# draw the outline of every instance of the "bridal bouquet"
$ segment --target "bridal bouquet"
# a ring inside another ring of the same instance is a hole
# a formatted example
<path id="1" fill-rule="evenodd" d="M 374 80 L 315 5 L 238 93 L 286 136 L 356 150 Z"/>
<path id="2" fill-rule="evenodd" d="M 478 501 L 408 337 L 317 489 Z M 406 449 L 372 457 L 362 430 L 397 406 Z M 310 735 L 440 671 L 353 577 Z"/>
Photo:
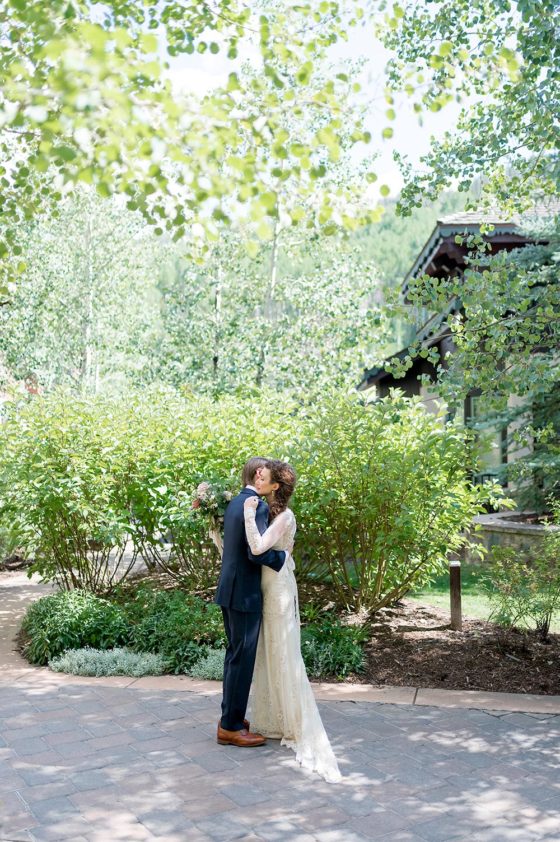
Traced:
<path id="1" fill-rule="evenodd" d="M 192 508 L 208 520 L 208 531 L 221 556 L 223 548 L 222 534 L 225 510 L 233 495 L 227 484 L 204 481 L 198 485 L 192 504 Z"/>

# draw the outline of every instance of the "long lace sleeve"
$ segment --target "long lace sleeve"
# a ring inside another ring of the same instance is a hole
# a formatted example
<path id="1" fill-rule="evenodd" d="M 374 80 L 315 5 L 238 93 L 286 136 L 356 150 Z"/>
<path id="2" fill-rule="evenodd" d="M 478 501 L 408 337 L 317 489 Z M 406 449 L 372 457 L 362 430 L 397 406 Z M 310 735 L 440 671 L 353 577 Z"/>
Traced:
<path id="1" fill-rule="evenodd" d="M 250 507 L 245 507 L 244 512 L 246 536 L 252 553 L 255 555 L 261 555 L 278 543 L 282 536 L 286 523 L 287 512 L 282 512 L 273 522 L 261 536 L 256 521 L 256 510 Z"/>

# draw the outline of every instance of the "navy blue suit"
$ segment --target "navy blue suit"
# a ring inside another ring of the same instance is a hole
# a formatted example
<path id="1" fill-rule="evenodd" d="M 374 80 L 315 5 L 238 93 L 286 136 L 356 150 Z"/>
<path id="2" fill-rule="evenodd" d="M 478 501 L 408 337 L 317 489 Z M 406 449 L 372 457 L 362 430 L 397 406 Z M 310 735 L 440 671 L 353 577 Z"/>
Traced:
<path id="1" fill-rule="evenodd" d="M 261 568 L 263 564 L 278 572 L 284 564 L 286 555 L 285 551 L 270 550 L 258 556 L 252 554 L 246 538 L 244 515 L 244 502 L 250 496 L 258 496 L 254 490 L 246 487 L 229 503 L 225 513 L 222 567 L 216 595 L 214 601 L 221 606 L 228 643 L 225 655 L 221 725 L 225 730 L 242 730 L 254 667 L 258 638 L 262 617 Z M 256 523 L 262 535 L 268 526 L 268 506 L 260 500 L 256 512 Z"/>

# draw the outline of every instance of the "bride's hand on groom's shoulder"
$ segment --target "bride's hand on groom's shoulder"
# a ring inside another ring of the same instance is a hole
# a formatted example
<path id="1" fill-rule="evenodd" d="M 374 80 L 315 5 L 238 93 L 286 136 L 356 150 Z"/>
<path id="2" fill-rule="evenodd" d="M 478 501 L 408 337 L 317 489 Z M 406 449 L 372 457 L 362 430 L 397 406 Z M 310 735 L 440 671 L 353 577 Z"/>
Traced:
<path id="1" fill-rule="evenodd" d="M 244 503 L 244 508 L 247 509 L 251 509 L 256 510 L 258 506 L 259 498 L 255 496 L 250 496 L 252 497 L 247 498 Z"/>

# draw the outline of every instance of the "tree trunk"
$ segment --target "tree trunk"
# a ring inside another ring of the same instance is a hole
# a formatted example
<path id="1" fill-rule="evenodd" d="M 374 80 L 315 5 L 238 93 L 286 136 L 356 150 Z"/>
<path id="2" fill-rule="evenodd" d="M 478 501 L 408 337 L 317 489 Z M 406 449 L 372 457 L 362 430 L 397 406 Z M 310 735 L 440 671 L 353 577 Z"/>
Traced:
<path id="1" fill-rule="evenodd" d="M 275 219 L 274 223 L 269 278 L 263 311 L 263 327 L 259 357 L 257 366 L 256 383 L 258 387 L 262 386 L 268 350 L 268 337 L 271 326 L 273 315 L 273 304 L 276 288 L 278 264 L 278 240 L 279 236 L 278 219 Z"/>
<path id="2" fill-rule="evenodd" d="M 83 377 L 82 382 L 84 391 L 95 390 L 94 359 L 95 352 L 93 344 L 94 316 L 94 289 L 92 243 L 91 218 L 88 213 L 86 225 L 85 246 L 86 280 L 87 287 L 86 294 L 86 305 L 85 340 L 83 370 Z"/>

